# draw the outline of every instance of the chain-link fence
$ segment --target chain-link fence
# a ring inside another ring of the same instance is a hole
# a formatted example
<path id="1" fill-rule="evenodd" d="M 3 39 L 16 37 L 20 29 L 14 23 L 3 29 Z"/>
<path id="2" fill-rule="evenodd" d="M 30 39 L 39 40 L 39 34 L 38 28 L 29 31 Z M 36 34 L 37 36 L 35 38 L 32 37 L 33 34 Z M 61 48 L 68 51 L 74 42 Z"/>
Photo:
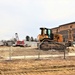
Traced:
<path id="1" fill-rule="evenodd" d="M 44 59 L 57 58 L 57 57 L 60 58 L 58 57 L 65 59 L 67 55 L 67 51 L 63 50 L 65 51 L 61 52 L 54 50 L 50 50 L 46 51 L 35 48 L 31 47 L 33 48 L 29 47 L 9 47 L 4 50 L 0 50 L 0 55 L 1 53 L 0 57 L 1 55 L 1 59 L 7 60 L 20 59 Z"/>
<path id="2" fill-rule="evenodd" d="M 53 59 L 60 58 L 64 59 L 68 57 L 69 56 L 75 56 L 75 47 L 71 48 L 68 48 L 61 51 L 62 50 L 56 50 L 52 49 L 48 50 L 41 50 L 39 45 L 39 48 L 37 48 L 37 43 L 33 42 L 34 43 L 29 43 L 28 41 L 28 45 L 31 45 L 28 47 L 11 47 L 13 46 L 9 47 L 3 47 L 5 46 L 0 47 L 0 59 L 3 60 L 7 60 L 20 59 L 48 59 L 52 58 Z"/>

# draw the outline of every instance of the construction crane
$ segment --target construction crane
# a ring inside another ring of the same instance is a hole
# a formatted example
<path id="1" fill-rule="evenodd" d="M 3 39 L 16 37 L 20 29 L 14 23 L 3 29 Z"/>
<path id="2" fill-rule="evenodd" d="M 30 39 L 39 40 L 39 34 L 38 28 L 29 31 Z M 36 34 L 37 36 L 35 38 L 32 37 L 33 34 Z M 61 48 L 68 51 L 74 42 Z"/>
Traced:
<path id="1" fill-rule="evenodd" d="M 18 42 L 19 40 L 18 33 L 15 33 L 16 39 Z"/>
<path id="2" fill-rule="evenodd" d="M 24 40 L 20 41 L 22 40 L 19 40 L 18 33 L 15 33 L 16 41 L 14 45 L 14 46 L 18 46 L 23 47 L 25 46 L 25 44 Z"/>

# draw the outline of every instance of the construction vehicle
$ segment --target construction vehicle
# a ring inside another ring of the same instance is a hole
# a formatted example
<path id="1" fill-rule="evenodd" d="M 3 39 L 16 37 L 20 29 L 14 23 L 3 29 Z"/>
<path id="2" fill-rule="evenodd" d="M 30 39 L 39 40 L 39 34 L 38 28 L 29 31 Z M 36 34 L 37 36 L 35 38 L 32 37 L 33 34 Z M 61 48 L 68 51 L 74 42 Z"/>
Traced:
<path id="1" fill-rule="evenodd" d="M 63 36 L 60 34 L 53 34 L 51 29 L 45 28 L 40 28 L 41 32 L 42 33 L 38 35 L 38 38 L 39 42 L 38 47 L 42 50 L 48 50 L 52 49 L 59 50 L 63 50 L 67 47 L 63 44 Z"/>
<path id="2" fill-rule="evenodd" d="M 16 39 L 15 45 L 14 43 L 13 46 L 17 46 L 24 47 L 25 45 L 25 44 L 24 40 L 20 41 L 22 40 L 19 40 L 18 33 L 15 33 Z"/>

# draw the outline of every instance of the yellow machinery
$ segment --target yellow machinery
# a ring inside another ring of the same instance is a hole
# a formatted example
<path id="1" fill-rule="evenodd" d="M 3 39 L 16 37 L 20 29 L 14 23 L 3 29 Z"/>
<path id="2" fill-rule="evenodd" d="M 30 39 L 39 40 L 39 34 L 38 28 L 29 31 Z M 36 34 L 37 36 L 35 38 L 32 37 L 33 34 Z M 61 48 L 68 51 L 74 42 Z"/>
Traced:
<path id="1" fill-rule="evenodd" d="M 45 50 L 53 49 L 58 50 L 62 50 L 66 48 L 64 44 L 62 44 L 63 40 L 63 38 L 61 34 L 53 34 L 51 29 L 45 28 L 40 28 L 41 32 L 42 33 L 38 35 L 38 39 L 40 43 L 39 43 L 38 47 L 39 45 L 40 49 Z"/>

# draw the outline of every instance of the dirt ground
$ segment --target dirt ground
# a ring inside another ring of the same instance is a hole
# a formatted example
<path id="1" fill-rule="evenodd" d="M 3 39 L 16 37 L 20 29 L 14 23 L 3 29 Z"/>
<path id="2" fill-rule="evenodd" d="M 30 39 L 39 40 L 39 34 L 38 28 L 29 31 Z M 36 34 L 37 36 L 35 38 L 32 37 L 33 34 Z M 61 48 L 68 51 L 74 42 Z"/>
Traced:
<path id="1" fill-rule="evenodd" d="M 28 60 L 26 59 L 22 60 L 24 59 L 7 60 L 0 60 L 0 75 L 75 75 L 75 57 L 66 57 L 66 59 L 64 59 L 60 57 L 58 58 L 43 59 L 42 59 L 37 60 L 39 59 L 32 60 L 28 59 Z M 12 56 L 31 55 L 35 55 L 39 53 L 39 50 L 37 48 L 25 47 L 26 48 L 20 47 L 0 47 L 0 56 L 1 56 L 5 57 L 9 56 L 10 53 L 10 51 Z M 61 51 L 57 52 L 59 51 L 53 51 L 55 50 L 51 51 L 50 50 L 48 51 L 42 51 L 41 49 L 40 53 L 45 55 L 46 54 L 56 54 L 54 53 L 58 54 L 62 53 Z M 73 49 L 68 49 L 68 52 L 73 52 L 75 48 Z M 3 58 L 0 57 L 0 58 L 1 59 Z M 73 51 L 70 51 L 71 50 Z"/>
<path id="2" fill-rule="evenodd" d="M 60 58 L 54 59 L 53 59 L 47 60 L 49 59 L 41 60 L 19 60 L 5 61 L 1 61 L 0 64 L 0 75 L 75 75 L 75 58 L 73 57 L 68 57 L 70 58 L 63 60 L 65 59 L 58 59 Z"/>

